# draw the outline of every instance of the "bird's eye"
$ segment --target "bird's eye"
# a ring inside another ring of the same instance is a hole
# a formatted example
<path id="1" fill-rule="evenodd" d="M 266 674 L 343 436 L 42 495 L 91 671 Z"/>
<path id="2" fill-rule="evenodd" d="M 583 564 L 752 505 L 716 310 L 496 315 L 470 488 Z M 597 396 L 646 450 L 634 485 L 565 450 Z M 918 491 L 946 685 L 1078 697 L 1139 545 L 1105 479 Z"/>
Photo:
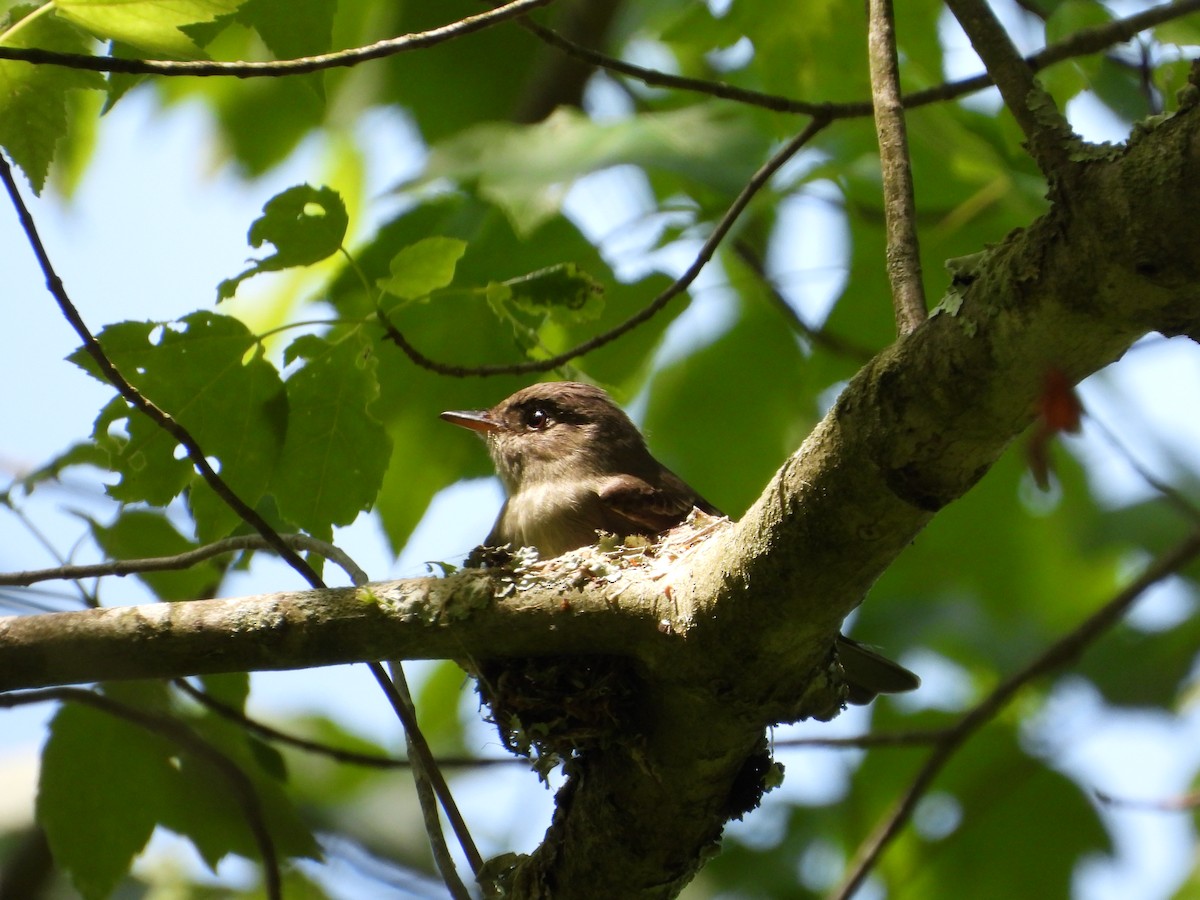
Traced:
<path id="1" fill-rule="evenodd" d="M 551 424 L 551 419 L 548 413 L 544 408 L 536 407 L 527 411 L 525 417 L 525 423 L 528 428 L 532 430 L 543 430 Z"/>

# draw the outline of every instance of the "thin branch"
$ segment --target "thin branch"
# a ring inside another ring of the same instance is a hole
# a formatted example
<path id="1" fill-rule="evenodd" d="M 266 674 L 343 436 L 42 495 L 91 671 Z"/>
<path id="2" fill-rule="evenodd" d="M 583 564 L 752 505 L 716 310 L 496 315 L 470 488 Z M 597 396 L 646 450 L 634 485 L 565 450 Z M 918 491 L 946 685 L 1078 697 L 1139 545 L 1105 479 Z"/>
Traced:
<path id="1" fill-rule="evenodd" d="M 273 900 L 281 900 L 283 893 L 278 855 L 252 781 L 234 760 L 202 738 L 184 723 L 171 718 L 152 714 L 120 702 L 100 693 L 79 688 L 60 687 L 18 693 L 0 694 L 0 707 L 6 708 L 48 702 L 74 702 L 89 706 L 165 737 L 195 757 L 208 763 L 226 780 L 244 814 L 246 823 L 258 848 L 264 872 L 266 895 Z"/>
<path id="2" fill-rule="evenodd" d="M 1036 81 L 1033 70 L 1017 51 L 1009 36 L 985 0 L 947 0 L 947 4 L 970 41 L 999 90 L 1006 106 L 1013 115 L 1025 136 L 1028 150 L 1044 174 L 1049 177 L 1062 172 L 1069 162 L 1070 144 L 1078 139 L 1050 96 Z"/>
<path id="3" fill-rule="evenodd" d="M 414 780 L 417 795 L 435 863 L 453 900 L 471 900 L 469 892 L 459 876 L 442 831 L 438 810 L 438 801 L 427 772 L 416 773 L 423 768 L 419 756 L 415 755 L 411 736 L 405 734 L 409 753 L 413 761 Z M 415 709 L 401 662 L 388 662 L 388 669 L 398 693 L 415 716 Z M 475 857 L 471 860 L 476 876 L 479 872 L 481 863 L 476 850 Z M 474 848 L 468 836 L 463 848 L 469 855 Z"/>
<path id="4" fill-rule="evenodd" d="M 916 223 L 914 191 L 903 107 L 901 97 L 892 0 L 869 0 L 868 52 L 874 116 L 880 150 L 885 220 L 887 237 L 886 262 L 898 334 L 911 334 L 927 317 Z"/>
<path id="5" fill-rule="evenodd" d="M 46 280 L 47 287 L 63 314 L 83 342 L 84 349 L 96 364 L 104 378 L 131 404 L 184 446 L 190 460 L 208 485 L 244 521 L 252 527 L 315 589 L 325 586 L 314 570 L 290 547 L 264 518 L 237 495 L 211 466 L 198 442 L 179 422 L 148 399 L 130 383 L 111 361 L 74 306 L 52 264 L 41 240 L 34 221 L 20 194 L 7 159 L 0 153 L 0 178 L 4 183 Z"/>
<path id="6" fill-rule="evenodd" d="M 1097 800 L 1106 805 L 1121 809 L 1138 810 L 1165 813 L 1170 812 L 1190 812 L 1200 807 L 1200 791 L 1193 791 L 1179 796 L 1156 799 L 1138 799 L 1117 797 L 1102 791 L 1097 790 L 1093 792 Z"/>
<path id="7" fill-rule="evenodd" d="M 972 735 L 1001 711 L 1025 685 L 1077 658 L 1106 631 L 1116 624 L 1134 602 L 1151 587 L 1177 572 L 1200 555 L 1200 529 L 1157 559 L 1136 579 L 1072 631 L 1058 640 L 1025 667 L 1005 680 L 949 730 L 930 754 L 905 793 L 868 839 L 861 845 L 845 880 L 830 896 L 831 900 L 848 900 L 862 883 L 885 849 L 898 834 L 937 775 L 958 748 Z"/>
<path id="8" fill-rule="evenodd" d="M 424 48 L 513 18 L 544 41 L 588 63 L 638 80 L 648 85 L 696 92 L 780 112 L 800 114 L 833 120 L 863 117 L 873 113 L 870 100 L 840 103 L 800 100 L 749 90 L 718 81 L 678 76 L 631 64 L 574 43 L 554 31 L 522 18 L 527 12 L 552 0 L 519 0 L 497 9 L 425 32 L 396 37 L 371 45 L 319 56 L 260 62 L 234 62 L 146 60 L 71 54 L 32 48 L 0 47 L 0 59 L 104 72 L 202 77 L 213 76 L 248 78 L 303 74 L 321 69 L 349 66 L 406 51 Z M 1200 10 L 1200 0 L 1180 0 L 1174 3 L 1164 3 L 1139 13 L 1080 31 L 1026 58 L 1027 65 L 1035 72 L 1068 59 L 1096 53 L 1128 40 L 1140 32 Z M 902 99 L 907 109 L 958 98 L 993 85 L 990 75 L 982 74 L 918 91 Z"/>
<path id="9" fill-rule="evenodd" d="M 405 769 L 411 767 L 413 759 L 355 751 L 300 737 L 269 725 L 213 697 L 181 677 L 172 681 L 175 686 L 197 702 L 213 712 L 266 740 L 283 744 L 304 752 L 326 757 L 338 762 L 375 769 Z M 452 758 L 440 757 L 437 761 L 440 768 L 470 768 L 500 765 L 528 764 L 526 760 L 514 756 L 476 758 L 464 757 Z"/>
<path id="10" fill-rule="evenodd" d="M 124 576 L 149 572 L 181 570 L 224 553 L 248 550 L 274 550 L 273 545 L 260 535 L 242 535 L 227 538 L 172 556 L 124 560 L 112 560 L 96 564 L 64 565 L 45 569 L 6 573 L 0 573 L 0 586 L 26 586 L 47 580 L 78 580 L 86 578 L 110 576 Z M 363 583 L 368 580 L 366 574 L 344 551 L 329 543 L 304 534 L 279 534 L 280 538 L 293 549 L 317 553 L 333 562 L 343 569 L 354 583 Z"/>
<path id="11" fill-rule="evenodd" d="M 7 160 L 0 153 L 0 177 L 5 184 L 46 279 L 47 286 L 65 316 L 84 342 L 85 349 L 95 362 L 104 376 L 127 400 L 185 447 L 189 457 L 206 481 L 228 506 L 257 531 L 269 545 L 317 590 L 326 587 L 320 577 L 257 512 L 240 499 L 210 465 L 196 439 L 171 416 L 144 397 L 117 369 L 86 325 L 70 300 L 48 256 L 32 218 L 20 195 Z M 381 664 L 369 661 L 368 667 L 398 716 L 421 762 L 421 769 L 414 768 L 414 777 L 419 779 L 427 773 L 444 805 L 453 808 L 454 804 L 448 788 L 419 730 L 415 715 L 403 702 Z M 465 827 L 458 838 L 463 839 Z"/>
<path id="12" fill-rule="evenodd" d="M 63 53 L 33 48 L 0 47 L 0 59 L 94 71 L 142 75 L 206 77 L 219 76 L 245 78 L 297 75 L 358 64 L 436 45 L 524 15 L 532 10 L 549 4 L 553 0 L 513 0 L 503 6 L 427 31 L 398 36 L 361 47 L 307 57 L 263 62 L 217 62 L 206 60 L 145 60 Z"/>
<path id="13" fill-rule="evenodd" d="M 517 23 L 547 44 L 590 65 L 630 77 L 649 86 L 694 92 L 774 111 L 811 116 L 817 118 L 848 118 L 870 114 L 870 103 L 837 103 L 799 100 L 743 88 L 721 81 L 680 76 L 636 65 L 574 42 L 556 31 L 525 17 Z"/>
<path id="14" fill-rule="evenodd" d="M 795 332 L 813 343 L 833 353 L 847 357 L 857 362 L 864 363 L 872 358 L 876 351 L 833 333 L 824 328 L 815 328 L 804 321 L 770 277 L 762 260 L 753 247 L 745 240 L 735 239 L 730 247 L 748 269 L 759 279 L 769 298 Z"/>
<path id="15" fill-rule="evenodd" d="M 1149 487 L 1160 494 L 1165 502 L 1174 508 L 1192 523 L 1200 524 L 1200 509 L 1189 498 L 1176 488 L 1155 476 L 1132 452 L 1118 437 L 1116 433 L 1106 425 L 1093 413 L 1088 412 L 1087 418 L 1116 451 Z"/>
<path id="16" fill-rule="evenodd" d="M 413 774 L 416 781 L 427 780 L 441 802 L 448 819 L 473 871 L 478 874 L 484 863 L 470 835 L 465 822 L 457 808 L 446 782 L 418 725 L 414 708 L 379 662 L 369 662 L 368 666 L 387 697 L 393 709 L 404 726 L 410 754 L 414 761 Z M 440 823 L 434 822 L 434 830 L 429 833 L 431 845 L 440 839 Z M 403 689 L 407 694 L 407 684 Z"/>
<path id="17" fill-rule="evenodd" d="M 801 100 L 749 90 L 719 81 L 679 76 L 635 65 L 572 42 L 556 32 L 527 19 L 521 19 L 517 22 L 547 43 L 592 65 L 627 76 L 650 86 L 690 91 L 779 112 L 816 116 L 835 120 L 864 117 L 872 114 L 873 106 L 870 100 L 839 103 Z M 1165 3 L 1128 17 L 1078 31 L 1065 39 L 1024 59 L 1033 72 L 1069 59 L 1101 52 L 1115 44 L 1125 42 L 1140 32 L 1200 10 L 1200 0 L 1181 0 L 1175 3 Z M 993 79 L 985 73 L 914 92 L 902 98 L 904 108 L 909 109 L 955 99 L 993 86 Z"/>
<path id="18" fill-rule="evenodd" d="M 777 740 L 772 742 L 773 749 L 860 749 L 886 747 L 917 747 L 935 745 L 946 739 L 952 733 L 953 728 L 943 728 L 896 732 L 885 732 L 838 738 L 833 737 L 821 738 L 812 737 Z"/>
<path id="19" fill-rule="evenodd" d="M 689 287 L 713 255 L 740 215 L 780 168 L 829 124 L 830 119 L 818 117 L 812 119 L 804 129 L 775 152 L 753 175 L 718 221 L 687 270 L 643 308 L 613 328 L 589 339 L 568 350 L 546 359 L 525 361 L 520 363 L 467 366 L 447 364 L 434 360 L 417 350 L 381 311 L 377 315 L 388 337 L 418 366 L 440 374 L 455 377 L 483 377 L 499 375 L 538 373 L 550 371 L 611 342 L 649 320 Z"/>

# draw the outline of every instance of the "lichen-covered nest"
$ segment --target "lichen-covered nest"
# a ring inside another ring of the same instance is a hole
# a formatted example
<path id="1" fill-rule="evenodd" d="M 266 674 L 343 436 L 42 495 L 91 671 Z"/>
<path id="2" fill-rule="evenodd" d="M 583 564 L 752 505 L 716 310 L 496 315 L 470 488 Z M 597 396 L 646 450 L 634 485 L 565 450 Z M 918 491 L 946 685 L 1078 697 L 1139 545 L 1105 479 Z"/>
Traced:
<path id="1" fill-rule="evenodd" d="M 543 778 L 561 762 L 570 762 L 586 752 L 619 743 L 636 748 L 640 731 L 636 719 L 639 679 L 632 661 L 624 658 L 571 656 L 492 660 L 476 662 L 477 688 L 488 719 L 496 725 L 502 742 L 510 751 L 529 757 Z M 696 510 L 685 523 L 654 540 L 636 536 L 622 540 L 602 535 L 598 544 L 542 561 L 530 547 L 513 553 L 482 549 L 473 555 L 475 564 L 506 568 L 505 594 L 518 592 L 529 586 L 560 580 L 565 585 L 593 579 L 619 580 L 623 571 L 635 567 L 653 577 L 657 571 L 664 574 L 678 559 L 729 523 L 728 519 L 712 517 Z"/>

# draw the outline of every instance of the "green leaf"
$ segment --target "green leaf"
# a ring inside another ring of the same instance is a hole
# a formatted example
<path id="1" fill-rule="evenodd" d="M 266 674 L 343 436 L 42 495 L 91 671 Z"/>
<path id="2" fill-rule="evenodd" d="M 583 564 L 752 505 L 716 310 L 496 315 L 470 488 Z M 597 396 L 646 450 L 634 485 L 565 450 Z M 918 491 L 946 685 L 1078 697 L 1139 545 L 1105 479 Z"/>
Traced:
<path id="1" fill-rule="evenodd" d="M 303 364 L 285 383 L 292 413 L 282 454 L 270 488 L 283 515 L 315 535 L 328 538 L 334 525 L 347 525 L 362 511 L 370 508 L 378 492 L 390 455 L 391 443 L 384 428 L 369 410 L 379 391 L 375 375 L 376 364 L 371 346 L 356 332 L 335 344 L 315 336 L 302 337 L 287 348 L 288 360 L 303 359 Z"/>
<path id="2" fill-rule="evenodd" d="M 816 410 L 798 399 L 812 394 L 798 344 L 766 301 L 747 298 L 733 327 L 706 346 L 656 373 L 645 420 L 645 431 L 652 436 L 652 450 L 705 497 L 732 516 L 739 516 L 816 420 Z M 758 364 L 764 357 L 774 361 L 769 368 Z"/>
<path id="3" fill-rule="evenodd" d="M 549 315 L 553 318 L 566 321 L 591 321 L 599 316 L 603 307 L 603 286 L 574 263 L 562 263 L 513 279 L 489 285 L 489 299 L 493 302 L 508 302 L 529 313 Z"/>
<path id="4" fill-rule="evenodd" d="M 642 114 L 614 122 L 596 122 L 580 112 L 562 108 L 538 125 L 522 126 L 491 122 L 475 126 L 433 147 L 420 184 L 448 177 L 476 187 L 480 194 L 503 208 L 520 235 L 526 237 L 558 213 L 570 183 L 584 174 L 624 163 L 675 173 L 733 195 L 769 145 L 765 138 L 749 128 L 749 121 L 741 111 L 714 104 L 667 112 Z"/>
<path id="5" fill-rule="evenodd" d="M 421 713 L 421 728 L 424 735 L 438 754 L 453 755 L 467 753 L 463 724 L 459 716 L 460 703 L 464 688 L 470 681 L 459 664 L 448 660 L 438 662 L 421 684 L 416 696 L 416 707 Z"/>
<path id="6" fill-rule="evenodd" d="M 75 466 L 90 465 L 103 469 L 107 467 L 109 459 L 107 452 L 96 443 L 90 442 L 76 443 L 32 472 L 22 477 L 19 482 L 25 491 L 30 491 L 43 482 L 57 480 L 65 469 Z"/>
<path id="7" fill-rule="evenodd" d="M 443 237 L 429 237 L 401 249 L 392 259 L 390 265 L 390 278 L 379 280 L 379 287 L 388 293 L 403 299 L 417 299 L 449 285 L 453 280 L 456 266 L 466 249 L 467 243 L 459 239 Z"/>
<path id="8" fill-rule="evenodd" d="M 131 559 L 173 556 L 194 549 L 197 545 L 180 534 L 163 513 L 155 510 L 125 509 L 111 526 L 102 526 L 92 521 L 91 529 L 94 539 L 109 559 Z M 176 571 L 142 572 L 137 577 L 153 590 L 156 596 L 163 600 L 189 600 L 213 596 L 224 572 L 224 567 L 219 558 L 194 564 L 188 568 Z"/>
<path id="9" fill-rule="evenodd" d="M 1076 32 L 1086 28 L 1104 25 L 1112 20 L 1112 14 L 1098 0 L 1066 0 L 1057 4 L 1045 21 L 1045 40 L 1047 44 L 1057 43 L 1071 36 Z"/>
<path id="10" fill-rule="evenodd" d="M 58 143 L 69 134 L 68 92 L 83 89 L 104 89 L 106 80 L 99 74 L 60 66 L 32 65 L 27 62 L 0 60 L 0 143 L 25 174 L 36 193 L 42 192 Z M 67 53 L 84 53 L 91 49 L 91 43 L 72 26 L 51 15 L 36 14 L 33 6 L 13 7 L 0 21 L 0 35 L 12 30 L 4 42 L 6 46 L 16 48 L 39 48 Z"/>
<path id="11" fill-rule="evenodd" d="M 210 21 L 236 11 L 242 0 L 56 0 L 55 5 L 60 15 L 86 29 L 101 40 L 116 40 L 145 50 L 177 57 L 189 57 L 197 54 L 198 49 L 192 40 L 181 30 L 181 26 Z"/>
<path id="12" fill-rule="evenodd" d="M 268 201 L 263 209 L 264 215 L 252 223 L 248 233 L 248 242 L 257 249 L 267 241 L 276 247 L 276 253 L 255 262 L 253 266 L 233 278 L 222 281 L 218 288 L 218 300 L 228 299 L 233 296 L 241 282 L 257 274 L 316 263 L 332 255 L 341 247 L 348 225 L 348 217 L 345 206 L 337 192 L 327 187 L 315 188 L 308 185 L 299 185 L 285 190 Z"/>
<path id="13" fill-rule="evenodd" d="M 246 0 L 237 12 L 236 20 L 256 30 L 277 59 L 293 58 L 315 55 L 332 50 L 332 29 L 337 6 L 336 0 Z"/>
<path id="14" fill-rule="evenodd" d="M 207 456 L 218 459 L 222 479 L 251 506 L 260 498 L 281 448 L 287 420 L 286 396 L 276 370 L 257 352 L 245 359 L 258 343 L 239 320 L 209 312 L 195 312 L 176 323 L 124 322 L 104 328 L 98 339 L 112 362 L 145 397 L 177 420 L 194 437 Z M 143 501 L 164 506 L 180 492 L 192 475 L 189 461 L 177 457 L 177 441 L 146 416 L 132 411 L 122 398 L 110 403 L 96 420 L 95 439 L 110 452 L 110 465 L 122 478 L 108 489 L 111 496 L 126 502 Z M 232 513 L 204 498 L 208 488 L 197 484 L 190 497 L 201 537 L 208 539 L 229 529 L 237 520 Z M 98 371 L 92 358 L 79 349 L 69 358 L 98 378 Z M 127 434 L 114 436 L 108 432 L 124 420 Z"/>
<path id="15" fill-rule="evenodd" d="M 66 704 L 55 714 L 43 753 L 37 799 L 37 814 L 58 865 L 67 871 L 75 888 L 88 900 L 100 900 L 111 893 L 152 834 L 160 816 L 159 800 L 174 778 L 171 761 L 175 749 L 165 739 L 138 726 L 81 704 Z"/>
<path id="16" fill-rule="evenodd" d="M 215 699 L 237 710 L 243 710 L 250 691 L 249 673 L 226 673 L 222 674 L 206 675 L 201 677 L 202 686 L 205 692 Z"/>

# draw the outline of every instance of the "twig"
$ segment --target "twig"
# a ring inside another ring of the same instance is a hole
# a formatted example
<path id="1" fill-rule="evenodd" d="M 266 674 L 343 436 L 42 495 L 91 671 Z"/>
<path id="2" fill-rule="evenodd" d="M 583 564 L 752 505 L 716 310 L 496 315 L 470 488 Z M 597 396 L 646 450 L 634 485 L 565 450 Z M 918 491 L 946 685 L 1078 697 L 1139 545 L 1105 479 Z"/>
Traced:
<path id="1" fill-rule="evenodd" d="M 0 695 L 0 707 L 7 708 L 45 702 L 74 702 L 89 706 L 163 736 L 201 760 L 208 762 L 228 783 L 244 814 L 246 823 L 258 848 L 264 872 L 266 895 L 273 900 L 281 900 L 283 893 L 278 855 L 252 781 L 234 760 L 199 736 L 182 722 L 143 711 L 96 692 L 79 688 L 61 687 Z"/>
<path id="2" fill-rule="evenodd" d="M 1159 493 L 1168 504 L 1172 506 L 1186 518 L 1196 524 L 1200 524 L 1200 509 L 1180 491 L 1157 477 L 1137 459 L 1112 430 L 1096 417 L 1094 413 L 1088 412 L 1087 418 L 1151 489 Z"/>
<path id="3" fill-rule="evenodd" d="M 431 839 L 431 851 L 442 879 L 454 900 L 471 900 L 469 892 L 459 876 L 442 831 L 438 811 L 438 801 L 427 773 L 422 772 L 425 777 L 415 777 L 415 787 L 426 830 Z M 401 662 L 388 662 L 388 669 L 398 693 L 403 701 L 415 715 L 415 709 Z M 409 755 L 413 760 L 414 775 L 422 768 L 419 756 L 413 754 L 413 739 L 406 734 Z M 472 860 L 474 870 L 477 875 L 480 867 Z"/>
<path id="4" fill-rule="evenodd" d="M 20 195 L 7 160 L 0 153 L 0 177 L 4 182 L 47 281 L 47 286 L 63 313 L 84 342 L 84 346 L 106 379 L 134 406 L 171 435 L 186 448 L 190 459 L 213 490 L 316 590 L 326 585 L 308 563 L 295 552 L 263 518 L 236 495 L 212 468 L 195 438 L 168 414 L 152 403 L 128 382 L 107 356 L 74 307 L 43 246 L 32 218 Z M 400 720 L 422 764 L 422 770 L 414 769 L 414 778 L 422 777 L 422 771 L 428 775 L 444 805 L 454 806 L 447 786 L 420 732 L 415 716 L 399 697 L 394 686 L 380 663 L 371 661 L 368 666 Z M 471 855 L 470 839 L 463 826 L 458 839 L 469 842 L 463 848 Z"/>
<path id="5" fill-rule="evenodd" d="M 338 762 L 378 769 L 403 769 L 411 767 L 413 759 L 355 751 L 300 737 L 264 723 L 213 697 L 184 679 L 174 679 L 172 683 L 191 698 L 216 714 L 267 740 L 283 744 L 305 752 L 327 757 Z M 437 761 L 440 768 L 468 768 L 504 765 L 526 764 L 525 760 L 514 756 L 476 758 L 463 757 L 455 758 L 440 757 Z"/>
<path id="6" fill-rule="evenodd" d="M 123 576 L 148 572 L 181 570 L 223 553 L 250 550 L 275 549 L 262 535 L 242 535 L 226 538 L 176 555 L 128 560 L 112 560 L 96 564 L 65 565 L 44 569 L 0 574 L 0 586 L 26 586 L 47 580 L 77 580 L 85 578 L 109 576 Z M 279 534 L 280 538 L 294 549 L 318 553 L 341 567 L 354 583 L 366 582 L 365 574 L 344 551 L 329 543 L 304 534 Z"/>
<path id="7" fill-rule="evenodd" d="M 1157 812 L 1191 812 L 1200 806 L 1200 791 L 1193 791 L 1180 796 L 1157 799 L 1137 799 L 1116 797 L 1103 791 L 1095 790 L 1094 795 L 1099 802 L 1120 809 L 1139 810 Z"/>
<path id="8" fill-rule="evenodd" d="M 853 749 L 887 747 L 915 747 L 934 745 L 946 739 L 953 729 L 949 728 L 895 732 L 885 732 L 838 738 L 827 737 L 796 738 L 772 741 L 772 747 L 776 749 Z"/>
<path id="9" fill-rule="evenodd" d="M 380 662 L 370 662 L 369 667 L 404 726 L 414 764 L 413 771 L 415 779 L 427 779 L 441 802 L 444 811 L 473 871 L 477 873 L 482 869 L 483 861 L 453 800 L 446 782 L 418 725 L 411 702 L 407 702 Z M 430 834 L 431 843 L 435 840 Z"/>
<path id="10" fill-rule="evenodd" d="M 742 212 L 776 172 L 804 146 L 829 124 L 829 118 L 816 117 L 798 134 L 776 151 L 753 175 L 718 221 L 687 270 L 643 308 L 616 326 L 552 357 L 509 364 L 494 364 L 475 366 L 452 365 L 433 360 L 415 348 L 381 311 L 378 315 L 388 337 L 417 365 L 440 374 L 456 377 L 482 377 L 498 375 L 538 373 L 552 370 L 611 342 L 652 318 L 672 300 L 688 288 L 711 258 Z"/>
<path id="11" fill-rule="evenodd" d="M 4 183 L 46 280 L 47 287 L 63 314 L 83 342 L 85 350 L 96 364 L 104 378 L 133 406 L 148 417 L 185 447 L 189 458 L 204 480 L 225 503 L 253 528 L 314 588 L 320 589 L 324 584 L 307 562 L 286 544 L 278 533 L 264 518 L 239 497 L 210 465 L 197 441 L 188 430 L 138 391 L 113 364 L 72 303 L 48 256 L 31 215 L 21 196 L 6 158 L 0 153 L 0 178 Z"/>
<path id="12" fill-rule="evenodd" d="M 5 504 L 11 513 L 16 516 L 24 527 L 45 550 L 53 557 L 59 560 L 61 566 L 65 557 L 59 553 L 52 541 L 45 535 L 41 531 L 25 513 L 23 509 L 19 508 L 11 502 L 11 498 L 7 498 Z M 76 581 L 74 586 L 84 606 L 95 608 L 99 606 L 99 601 L 94 591 L 90 592 L 80 583 Z"/>
<path id="13" fill-rule="evenodd" d="M 206 60 L 146 60 L 64 53 L 32 48 L 0 47 L 0 59 L 13 60 L 85 70 L 143 75 L 205 77 L 220 76 L 244 78 L 257 77 L 275 77 L 303 74 L 340 67 L 349 67 L 365 62 L 425 48 L 493 26 L 549 4 L 553 0 L 513 0 L 503 6 L 433 29 L 387 39 L 366 46 L 307 57 L 263 62 L 217 62 Z"/>
<path id="14" fill-rule="evenodd" d="M 804 321 L 781 292 L 767 273 L 765 265 L 753 247 L 746 240 L 736 239 L 731 245 L 734 252 L 746 266 L 761 282 L 770 300 L 785 318 L 794 331 L 813 343 L 831 352 L 848 357 L 859 362 L 866 362 L 874 356 L 875 351 L 833 333 L 824 328 L 815 328 Z"/>
<path id="15" fill-rule="evenodd" d="M 1036 81 L 1033 70 L 1019 54 L 1007 33 L 985 0 L 947 0 L 947 4 L 978 54 L 999 90 L 1006 106 L 1013 115 L 1025 136 L 1028 150 L 1044 174 L 1049 177 L 1062 173 L 1069 162 L 1070 144 L 1078 139 L 1050 96 Z"/>
<path id="16" fill-rule="evenodd" d="M 934 779 L 953 754 L 971 735 L 994 717 L 1027 683 L 1075 659 L 1104 632 L 1113 626 L 1136 600 L 1149 588 L 1173 574 L 1200 555 L 1200 529 L 1156 560 L 1136 579 L 1072 631 L 1058 640 L 1025 667 L 1004 681 L 954 725 L 934 748 L 905 793 L 859 849 L 844 881 L 830 896 L 831 900 L 848 900 L 862 883 L 887 846 L 895 838 Z"/>
<path id="17" fill-rule="evenodd" d="M 824 117 L 834 120 L 863 117 L 872 114 L 873 106 L 870 100 L 839 103 L 801 100 L 744 89 L 724 82 L 679 76 L 635 65 L 572 42 L 556 32 L 527 19 L 519 19 L 518 23 L 551 45 L 592 65 L 630 77 L 650 86 L 696 92 L 774 111 Z M 1139 32 L 1200 10 L 1200 0 L 1181 0 L 1175 3 L 1165 3 L 1128 17 L 1078 31 L 1067 38 L 1024 59 L 1034 73 L 1068 59 L 1100 52 L 1115 44 L 1127 41 Z M 985 73 L 914 92 L 902 98 L 904 108 L 909 109 L 954 99 L 987 88 L 993 84 L 992 78 Z"/>
<path id="18" fill-rule="evenodd" d="M 868 52 L 874 116 L 880 150 L 885 220 L 887 238 L 886 263 L 898 333 L 904 335 L 913 332 L 927 317 L 917 232 L 914 193 L 903 106 L 901 100 L 892 0 L 869 0 Z"/>

